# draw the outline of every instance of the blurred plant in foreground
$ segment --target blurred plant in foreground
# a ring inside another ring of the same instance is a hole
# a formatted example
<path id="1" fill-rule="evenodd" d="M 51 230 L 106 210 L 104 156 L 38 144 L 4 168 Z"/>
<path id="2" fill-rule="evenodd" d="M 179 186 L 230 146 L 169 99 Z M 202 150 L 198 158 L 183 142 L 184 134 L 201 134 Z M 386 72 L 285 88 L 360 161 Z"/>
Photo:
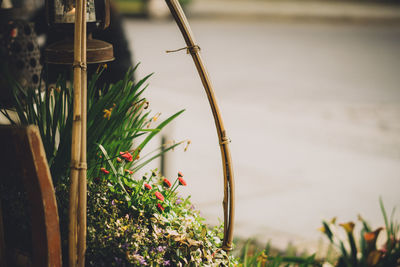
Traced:
<path id="1" fill-rule="evenodd" d="M 362 228 L 359 235 L 359 243 L 357 247 L 354 230 L 355 226 L 355 222 L 349 222 L 340 224 L 336 224 L 336 217 L 329 222 L 324 221 L 321 230 L 328 238 L 331 244 L 339 249 L 339 256 L 334 264 L 338 267 L 362 267 L 366 266 L 391 267 L 400 266 L 400 239 L 399 241 L 400 225 L 394 219 L 394 208 L 390 218 L 388 217 L 381 198 L 380 200 L 380 205 L 385 224 L 385 228 L 381 227 L 374 229 L 360 216 L 358 218 L 362 225 Z M 386 231 L 385 242 L 378 248 L 377 244 L 378 236 L 382 231 Z M 347 237 L 344 241 L 339 237 L 339 226 L 343 229 Z"/>
<path id="2" fill-rule="evenodd" d="M 286 251 L 282 252 L 272 248 L 269 242 L 267 244 L 264 249 L 260 249 L 260 248 L 256 243 L 251 240 L 248 240 L 241 250 L 239 261 L 238 267 L 278 267 L 280 266 L 295 267 L 293 266 L 304 267 L 312 266 L 317 267 L 322 266 L 321 262 L 315 258 L 315 254 L 311 255 L 311 256 L 304 253 L 297 253 L 296 248 L 290 245 L 287 247 Z"/>

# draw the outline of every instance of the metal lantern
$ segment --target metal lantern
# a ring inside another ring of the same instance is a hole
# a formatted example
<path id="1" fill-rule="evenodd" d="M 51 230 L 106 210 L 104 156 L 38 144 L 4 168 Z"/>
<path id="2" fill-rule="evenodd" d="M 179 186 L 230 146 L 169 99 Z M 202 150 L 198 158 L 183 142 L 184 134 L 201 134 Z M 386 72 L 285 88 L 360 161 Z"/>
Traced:
<path id="1" fill-rule="evenodd" d="M 52 31 L 62 37 L 62 40 L 54 43 L 46 47 L 45 52 L 45 62 L 52 64 L 73 64 L 73 58 L 74 49 L 73 44 L 73 33 L 75 18 L 76 0 L 46 0 L 47 21 Z M 91 37 L 91 33 L 96 30 L 104 30 L 110 25 L 110 4 L 109 0 L 86 0 L 86 14 L 88 38 L 87 39 L 87 64 L 108 62 L 114 60 L 112 45 L 103 41 L 94 39 Z"/>
<path id="2" fill-rule="evenodd" d="M 59 24 L 68 23 L 74 23 L 75 21 L 75 1 L 69 0 L 54 0 L 54 23 L 61 23 Z M 87 21 L 88 23 L 92 22 L 96 22 L 96 17 L 94 0 L 88 0 L 86 3 L 87 17 Z"/>

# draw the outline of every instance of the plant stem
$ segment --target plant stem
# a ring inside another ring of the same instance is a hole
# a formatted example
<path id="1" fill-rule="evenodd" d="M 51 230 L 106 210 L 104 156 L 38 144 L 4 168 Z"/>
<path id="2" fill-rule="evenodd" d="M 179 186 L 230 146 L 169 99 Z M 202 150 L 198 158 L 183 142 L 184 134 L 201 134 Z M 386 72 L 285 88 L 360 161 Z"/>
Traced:
<path id="1" fill-rule="evenodd" d="M 174 189 L 174 187 L 176 184 L 178 180 L 178 177 L 174 182 L 174 183 L 171 188 L 171 189 L 167 195 L 166 197 L 167 201 L 171 195 L 175 192 L 179 185 L 177 185 Z"/>

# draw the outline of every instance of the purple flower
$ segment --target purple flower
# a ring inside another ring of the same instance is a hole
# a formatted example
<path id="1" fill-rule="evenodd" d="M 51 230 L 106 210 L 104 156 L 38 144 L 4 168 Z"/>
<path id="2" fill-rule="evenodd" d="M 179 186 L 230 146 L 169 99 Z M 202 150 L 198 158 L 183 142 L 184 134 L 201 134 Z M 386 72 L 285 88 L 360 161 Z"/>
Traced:
<path id="1" fill-rule="evenodd" d="M 179 205 L 182 201 L 183 200 L 179 197 L 178 197 L 175 203 L 177 205 Z"/>
<path id="2" fill-rule="evenodd" d="M 143 257 L 140 259 L 139 258 L 139 263 L 142 265 L 147 265 L 147 263 Z"/>
<path id="3" fill-rule="evenodd" d="M 160 253 L 165 251 L 166 247 L 164 246 L 158 246 L 157 249 L 158 253 L 159 251 Z"/>
<path id="4" fill-rule="evenodd" d="M 115 207 L 115 201 L 113 199 L 111 203 L 113 207 L 114 205 Z"/>
<path id="5" fill-rule="evenodd" d="M 138 261 L 140 265 L 147 265 L 147 263 L 144 257 L 136 252 L 133 254 L 133 258 Z"/>
<path id="6" fill-rule="evenodd" d="M 165 260 L 167 261 L 164 261 L 163 265 L 166 266 L 170 266 L 170 260 Z"/>

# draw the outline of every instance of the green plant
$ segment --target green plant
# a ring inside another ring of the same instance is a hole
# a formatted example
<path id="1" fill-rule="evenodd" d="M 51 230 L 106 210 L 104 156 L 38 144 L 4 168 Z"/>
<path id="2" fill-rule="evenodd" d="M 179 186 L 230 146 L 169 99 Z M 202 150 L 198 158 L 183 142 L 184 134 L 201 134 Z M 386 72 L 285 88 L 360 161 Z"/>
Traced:
<path id="1" fill-rule="evenodd" d="M 99 68 L 98 72 L 91 78 L 88 87 L 88 148 L 88 229 L 96 229 L 101 232 L 108 230 L 102 227 L 108 225 L 116 227 L 120 224 L 115 224 L 116 210 L 120 215 L 121 209 L 108 209 L 113 199 L 122 203 L 118 207 L 126 207 L 122 210 L 134 208 L 127 189 L 132 193 L 136 180 L 119 175 L 111 176 L 106 183 L 98 183 L 98 179 L 102 174 L 102 166 L 118 162 L 119 157 L 100 157 L 102 152 L 99 148 L 113 155 L 118 155 L 125 160 L 114 170 L 122 174 L 127 171 L 130 176 L 160 155 L 182 143 L 162 146 L 144 156 L 140 154 L 146 145 L 169 123 L 184 111 L 178 112 L 164 120 L 155 127 L 151 127 L 157 120 L 160 114 L 153 116 L 147 110 L 149 104 L 142 95 L 147 86 L 143 86 L 151 75 L 147 76 L 135 84 L 130 79 L 135 68 L 126 74 L 125 79 L 109 86 L 98 88 L 96 82 L 105 68 Z M 13 87 L 15 108 L 11 110 L 4 109 L 0 110 L 9 120 L 11 124 L 36 124 L 40 131 L 55 186 L 59 212 L 64 260 L 68 259 L 67 249 L 68 201 L 69 184 L 68 180 L 72 121 L 73 90 L 64 74 L 53 87 L 46 85 L 46 89 L 42 92 L 38 89 L 25 89 L 9 79 L 9 84 Z M 95 251 L 94 255 L 100 259 L 103 254 L 110 255 L 109 251 L 118 252 L 108 246 L 106 250 L 97 249 L 97 235 L 91 235 L 89 230 L 88 235 L 88 251 Z M 137 220 L 135 225 L 147 225 L 143 220 Z M 113 244 L 118 243 L 118 238 L 114 236 Z M 134 140 L 137 145 L 133 148 Z M 16 120 L 12 113 L 16 113 Z"/>
<path id="2" fill-rule="evenodd" d="M 98 145 L 108 165 L 100 168 L 100 176 L 89 185 L 91 194 L 97 194 L 97 198 L 93 196 L 91 206 L 95 207 L 88 214 L 88 222 L 90 221 L 88 232 L 90 242 L 88 254 L 92 266 L 98 266 L 102 263 L 106 263 L 106 266 L 121 265 L 143 265 L 147 264 L 151 266 L 159 265 L 184 266 L 227 266 L 235 260 L 219 248 L 222 244 L 222 230 L 220 226 L 210 230 L 205 224 L 204 220 L 194 208 L 189 198 L 183 198 L 177 195 L 178 187 L 187 185 L 180 171 L 173 182 L 154 171 L 136 180 L 133 172 L 125 167 L 133 161 L 134 155 L 126 151 L 120 151 L 116 156 L 111 156 L 102 145 Z"/>
<path id="3" fill-rule="evenodd" d="M 87 262 L 87 266 L 136 266 L 140 265 L 161 266 L 227 266 L 235 264 L 235 259 L 220 249 L 223 235 L 222 226 L 210 229 L 205 225 L 204 220 L 193 207 L 189 198 L 182 198 L 177 195 L 177 187 L 186 185 L 181 172 L 173 184 L 155 171 L 139 179 L 135 177 L 138 170 L 157 157 L 182 143 L 162 146 L 146 155 L 141 155 L 143 148 L 169 123 L 184 111 L 179 111 L 153 128 L 149 127 L 157 120 L 159 115 L 151 116 L 147 110 L 148 102 L 141 96 L 145 88 L 141 88 L 150 75 L 136 84 L 129 80 L 132 70 L 128 72 L 124 80 L 104 88 L 97 88 L 96 82 L 104 68 L 91 78 L 88 88 L 88 163 Z M 65 77 L 61 77 L 55 85 L 47 88 L 42 94 L 39 90 L 25 90 L 13 83 L 14 89 L 15 112 L 18 118 L 14 120 L 9 110 L 0 110 L 13 124 L 36 124 L 40 130 L 56 188 L 56 194 L 58 203 L 64 260 L 68 259 L 67 242 L 68 195 L 69 187 L 68 178 L 72 120 L 72 91 Z"/>
<path id="4" fill-rule="evenodd" d="M 135 161 L 131 163 L 133 172 L 145 166 L 150 161 L 159 156 L 165 151 L 173 147 L 161 147 L 153 154 L 148 155 L 150 159 L 143 157 L 139 161 L 139 154 L 146 144 L 170 122 L 184 111 L 183 110 L 176 113 L 162 122 L 154 129 L 148 128 L 158 116 L 150 116 L 150 111 L 146 111 L 148 103 L 142 95 L 147 86 L 143 86 L 152 75 L 147 76 L 135 84 L 131 81 L 132 74 L 137 67 L 127 72 L 124 79 L 114 84 L 100 88 L 95 84 L 106 67 L 99 67 L 98 72 L 93 75 L 88 84 L 88 90 L 87 141 L 88 177 L 93 177 L 98 171 L 96 154 L 98 150 L 97 144 L 102 144 L 110 153 L 115 154 L 123 149 L 130 149 L 137 138 L 144 137 L 143 141 L 138 145 L 134 153 Z M 24 125 L 35 124 L 39 128 L 53 179 L 55 184 L 68 177 L 69 173 L 73 102 L 72 88 L 65 74 L 59 78 L 55 85 L 46 85 L 43 93 L 38 89 L 25 89 L 8 78 L 9 84 L 13 89 L 14 110 L 18 116 L 16 120 L 7 109 L 1 109 L 0 111 L 13 125 L 20 124 Z M 42 80 L 38 88 L 42 88 Z"/>
<path id="5" fill-rule="evenodd" d="M 111 167 L 112 171 L 108 171 L 104 168 L 101 176 L 89 185 L 92 189 L 88 198 L 93 208 L 88 213 L 88 242 L 87 261 L 89 266 L 137 266 L 141 265 L 158 266 L 227 266 L 235 264 L 235 259 L 219 248 L 222 244 L 222 227 L 210 229 L 204 224 L 204 220 L 193 207 L 189 198 L 179 197 L 176 191 L 179 186 L 185 186 L 186 182 L 180 172 L 173 184 L 154 170 L 137 181 L 129 172 L 122 173 L 117 170 L 124 169 L 125 160 L 132 157 L 125 152 L 121 152 L 125 159 Z M 123 190 L 118 180 L 128 180 L 122 184 Z"/>
<path id="6" fill-rule="evenodd" d="M 321 262 L 315 259 L 315 254 L 309 256 L 305 254 L 298 254 L 290 245 L 284 252 L 272 249 L 269 241 L 264 248 L 260 248 L 260 245 L 252 240 L 247 240 L 241 251 L 239 261 L 238 267 L 264 267 L 295 266 L 303 267 L 314 266 L 322 266 Z"/>
<path id="7" fill-rule="evenodd" d="M 339 267 L 374 266 L 384 267 L 389 266 L 400 266 L 400 226 L 394 219 L 394 208 L 390 218 L 388 218 L 382 199 L 380 199 L 380 206 L 385 223 L 386 235 L 386 240 L 380 248 L 377 247 L 377 240 L 379 235 L 384 228 L 380 227 L 374 230 L 370 226 L 360 215 L 358 218 L 362 225 L 359 237 L 359 243 L 357 247 L 356 237 L 354 233 L 355 225 L 354 221 L 336 225 L 336 217 L 329 222 L 323 221 L 323 226 L 321 230 L 328 238 L 331 244 L 338 248 L 340 254 L 335 265 Z M 338 226 L 342 227 L 346 233 L 347 239 L 344 241 L 340 238 L 337 230 Z"/>

